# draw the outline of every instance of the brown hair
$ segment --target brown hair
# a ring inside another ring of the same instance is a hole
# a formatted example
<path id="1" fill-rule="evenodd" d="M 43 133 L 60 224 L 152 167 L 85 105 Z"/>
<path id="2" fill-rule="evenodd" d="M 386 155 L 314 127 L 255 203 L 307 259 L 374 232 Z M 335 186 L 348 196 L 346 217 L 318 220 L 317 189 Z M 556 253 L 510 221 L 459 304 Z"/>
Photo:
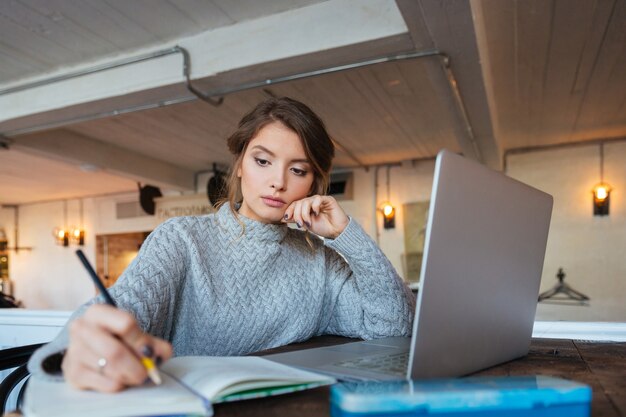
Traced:
<path id="1" fill-rule="evenodd" d="M 265 125 L 278 121 L 295 132 L 299 137 L 307 158 L 311 162 L 314 178 L 310 194 L 323 194 L 327 192 L 330 180 L 330 171 L 335 151 L 333 143 L 322 120 L 305 104 L 287 97 L 268 99 L 260 103 L 242 118 L 237 129 L 227 140 L 228 148 L 235 158 L 233 162 L 227 183 L 227 199 L 221 203 L 229 202 L 231 210 L 235 213 L 235 206 L 242 201 L 243 197 L 241 193 L 241 179 L 237 176 L 237 172 L 249 143 Z"/>

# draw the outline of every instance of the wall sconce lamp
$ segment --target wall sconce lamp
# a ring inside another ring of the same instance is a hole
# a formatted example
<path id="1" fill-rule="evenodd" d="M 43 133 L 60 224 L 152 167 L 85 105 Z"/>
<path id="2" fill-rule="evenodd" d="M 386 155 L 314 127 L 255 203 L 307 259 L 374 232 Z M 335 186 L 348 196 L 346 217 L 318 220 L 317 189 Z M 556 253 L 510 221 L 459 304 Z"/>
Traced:
<path id="1" fill-rule="evenodd" d="M 63 246 L 69 246 L 69 231 L 65 228 L 60 228 L 58 227 L 53 230 L 53 235 L 57 244 Z"/>
<path id="2" fill-rule="evenodd" d="M 79 200 L 80 206 L 80 227 L 71 227 L 69 232 L 70 236 L 70 240 L 72 244 L 75 244 L 80 246 L 84 246 L 85 240 L 85 231 L 83 227 L 83 200 Z"/>
<path id="3" fill-rule="evenodd" d="M 384 229 L 395 228 L 395 208 L 390 202 L 386 202 L 382 204 L 380 209 L 383 215 Z"/>
<path id="4" fill-rule="evenodd" d="M 64 227 L 57 227 L 53 229 L 53 235 L 55 239 L 56 244 L 67 247 L 69 244 L 69 231 L 67 227 L 67 201 L 63 200 L 64 222 Z"/>
<path id="5" fill-rule="evenodd" d="M 390 170 L 391 166 L 387 166 L 386 178 L 387 196 L 387 200 L 381 204 L 379 209 L 383 216 L 383 223 L 384 229 L 388 229 L 395 228 L 395 217 L 396 211 L 395 207 L 391 204 L 389 196 L 390 188 Z"/>
<path id="6" fill-rule="evenodd" d="M 593 212 L 594 216 L 604 216 L 609 214 L 610 192 L 612 191 L 612 187 L 608 184 L 603 181 L 604 150 L 603 152 L 604 143 L 600 143 L 600 183 L 596 184 L 592 190 L 593 198 Z"/>
<path id="7" fill-rule="evenodd" d="M 85 232 L 83 229 L 79 228 L 73 228 L 70 233 L 70 238 L 72 243 L 81 246 L 84 246 Z"/>
<path id="8" fill-rule="evenodd" d="M 64 200 L 63 204 L 64 216 L 64 227 L 57 227 L 53 229 L 53 234 L 56 244 L 67 247 L 70 243 L 83 246 L 85 242 L 85 232 L 82 226 L 83 222 L 83 204 L 81 199 L 80 202 L 80 227 L 67 227 L 67 201 Z"/>

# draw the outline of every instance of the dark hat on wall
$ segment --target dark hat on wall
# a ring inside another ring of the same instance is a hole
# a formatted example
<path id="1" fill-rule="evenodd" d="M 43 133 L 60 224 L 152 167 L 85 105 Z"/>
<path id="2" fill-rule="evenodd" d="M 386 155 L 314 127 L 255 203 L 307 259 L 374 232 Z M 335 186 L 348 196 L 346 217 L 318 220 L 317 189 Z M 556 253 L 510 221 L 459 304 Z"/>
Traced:
<path id="1" fill-rule="evenodd" d="M 207 194 L 209 201 L 213 206 L 217 205 L 219 201 L 226 197 L 227 189 L 227 185 L 224 172 L 218 170 L 216 164 L 213 164 L 213 176 L 209 180 L 207 184 Z"/>
<path id="2" fill-rule="evenodd" d="M 147 214 L 151 215 L 155 215 L 155 204 L 154 199 L 163 196 L 159 188 L 150 185 L 146 185 L 142 186 L 138 182 L 139 194 L 139 198 L 140 204 L 142 208 Z"/>

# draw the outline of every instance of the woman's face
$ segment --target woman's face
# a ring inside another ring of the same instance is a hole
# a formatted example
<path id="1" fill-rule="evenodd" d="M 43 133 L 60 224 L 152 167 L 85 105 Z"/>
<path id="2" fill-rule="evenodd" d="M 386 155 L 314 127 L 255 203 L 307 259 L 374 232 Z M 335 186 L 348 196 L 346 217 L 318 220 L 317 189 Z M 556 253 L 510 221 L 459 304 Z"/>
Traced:
<path id="1" fill-rule="evenodd" d="M 311 165 L 307 158 L 299 136 L 280 122 L 273 122 L 263 127 L 254 138 L 249 142 L 236 175 L 241 178 L 241 188 L 243 200 L 239 213 L 248 218 L 266 223 L 276 223 L 280 222 L 287 207 L 294 201 L 307 197 L 312 187 L 314 176 Z"/>

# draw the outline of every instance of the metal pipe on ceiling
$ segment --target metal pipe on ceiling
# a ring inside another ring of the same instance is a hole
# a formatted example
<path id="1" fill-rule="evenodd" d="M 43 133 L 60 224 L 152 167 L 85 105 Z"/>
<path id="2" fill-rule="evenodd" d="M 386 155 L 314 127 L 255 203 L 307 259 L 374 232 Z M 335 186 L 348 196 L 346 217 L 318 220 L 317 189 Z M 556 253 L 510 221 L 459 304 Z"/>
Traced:
<path id="1" fill-rule="evenodd" d="M 360 167 L 366 170 L 367 171 L 369 170 L 369 166 L 365 164 L 349 150 L 343 145 L 335 138 L 331 138 L 333 144 L 343 152 L 351 159 L 357 163 L 358 167 Z"/>
<path id="2" fill-rule="evenodd" d="M 157 51 L 104 64 L 98 65 L 61 75 L 48 78 L 0 90 L 0 95 L 4 95 L 39 87 L 75 78 L 100 72 L 107 70 L 154 59 L 177 53 L 183 54 L 183 74 L 185 78 L 187 89 L 198 98 L 215 106 L 221 105 L 223 101 L 223 97 L 214 100 L 211 95 L 203 93 L 192 85 L 191 78 L 191 60 L 189 52 L 184 48 L 177 45 L 171 48 Z"/>
<path id="3" fill-rule="evenodd" d="M 216 99 L 212 99 L 213 94 L 206 94 L 201 91 L 197 89 L 192 85 L 190 77 L 191 65 L 191 60 L 189 52 L 184 48 L 177 45 L 173 49 L 183 54 L 183 71 L 185 76 L 187 89 L 200 99 L 216 107 L 222 104 L 224 99 L 222 96 Z"/>
<path id="4" fill-rule="evenodd" d="M 379 166 L 374 167 L 374 183 L 373 204 L 375 228 L 376 245 L 380 245 L 380 231 L 378 223 L 378 188 L 379 184 L 378 177 Z"/>
<path id="5" fill-rule="evenodd" d="M 482 153 L 479 148 L 468 116 L 466 107 L 459 90 L 457 81 L 451 68 L 450 62 L 451 60 L 449 56 L 443 52 L 438 55 L 442 58 L 442 65 L 445 74 L 457 108 L 462 121 L 465 126 L 467 135 L 474 151 L 476 157 L 479 162 L 484 163 L 484 159 Z"/>
<path id="6" fill-rule="evenodd" d="M 0 91 L 0 95 L 36 87 L 116 67 L 159 57 L 175 53 L 182 53 L 184 61 L 184 71 L 187 82 L 187 87 L 194 95 L 142 105 L 129 107 L 73 118 L 66 119 L 11 131 L 3 132 L 4 137 L 14 136 L 57 127 L 67 124 L 80 122 L 129 113 L 136 111 L 151 109 L 187 102 L 199 98 L 216 106 L 222 104 L 224 95 L 251 89 L 333 73 L 360 68 L 377 64 L 391 62 L 437 56 L 442 59 L 442 67 L 454 98 L 454 102 L 464 125 L 470 142 L 479 161 L 483 162 L 482 155 L 477 144 L 458 85 L 450 64 L 450 56 L 436 49 L 432 49 L 377 58 L 359 62 L 305 72 L 281 77 L 216 89 L 205 93 L 201 92 L 193 87 L 189 76 L 190 68 L 190 58 L 187 50 L 179 46 L 175 47 L 106 65 L 102 65 L 60 76 L 23 85 Z M 368 166 L 361 161 L 344 146 L 335 139 L 335 144 L 353 160 L 358 166 L 367 170 Z M 217 101 L 211 97 L 220 97 Z"/>
<path id="7" fill-rule="evenodd" d="M 506 173 L 508 166 L 508 159 L 509 155 L 521 154 L 540 151 L 546 151 L 574 147 L 598 145 L 598 144 L 622 142 L 626 141 L 626 137 L 616 137 L 612 138 L 598 138 L 562 143 L 522 147 L 506 149 L 503 154 L 503 172 Z"/>
<path id="8" fill-rule="evenodd" d="M 161 57 L 181 52 L 174 48 L 167 49 L 145 54 L 116 61 L 111 63 L 101 64 L 75 71 L 65 74 L 27 83 L 12 87 L 0 90 L 0 95 L 4 95 L 26 90 L 43 86 L 99 72 L 110 69 L 128 65 Z"/>

